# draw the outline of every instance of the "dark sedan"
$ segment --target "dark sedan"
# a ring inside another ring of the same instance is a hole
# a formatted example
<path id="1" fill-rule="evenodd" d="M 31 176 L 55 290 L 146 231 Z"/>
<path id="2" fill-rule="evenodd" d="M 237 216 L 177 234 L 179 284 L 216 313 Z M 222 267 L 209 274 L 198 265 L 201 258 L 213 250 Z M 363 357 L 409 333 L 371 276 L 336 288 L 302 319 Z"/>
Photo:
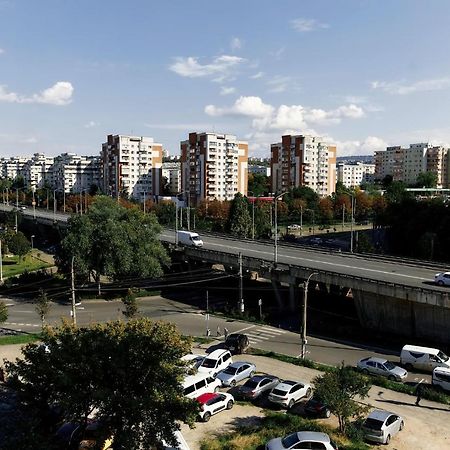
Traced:
<path id="1" fill-rule="evenodd" d="M 330 418 L 331 413 L 327 406 L 323 402 L 321 399 L 316 396 L 314 396 L 306 402 L 304 406 L 304 411 L 307 415 L 315 417 L 319 417 Z"/>

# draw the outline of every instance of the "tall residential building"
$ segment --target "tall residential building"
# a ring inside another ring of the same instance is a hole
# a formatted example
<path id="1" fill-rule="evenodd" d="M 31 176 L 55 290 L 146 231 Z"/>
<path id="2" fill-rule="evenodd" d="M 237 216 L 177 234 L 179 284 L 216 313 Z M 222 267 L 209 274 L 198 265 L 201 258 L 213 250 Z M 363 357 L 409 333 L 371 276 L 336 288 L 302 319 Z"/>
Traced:
<path id="1" fill-rule="evenodd" d="M 162 175 L 161 171 L 163 150 L 162 145 L 154 142 L 153 138 L 146 137 L 119 135 L 108 135 L 106 143 L 102 144 L 102 178 L 103 190 L 105 194 L 117 197 L 124 194 L 142 201 L 147 197 L 161 194 L 161 189 Z"/>
<path id="2" fill-rule="evenodd" d="M 321 196 L 329 195 L 335 191 L 336 179 L 336 147 L 325 142 L 322 138 L 309 135 L 286 135 L 282 137 L 282 143 L 271 144 L 271 177 L 272 191 L 275 193 L 281 193 L 295 187 L 305 186 L 309 187 Z"/>
<path id="3" fill-rule="evenodd" d="M 64 153 L 54 158 L 53 171 L 53 179 L 52 188 L 67 193 L 76 193 L 89 190 L 93 185 L 100 187 L 100 177 L 101 171 L 100 158 L 97 156 L 82 156 L 71 153 Z"/>
<path id="4" fill-rule="evenodd" d="M 374 181 L 375 164 L 368 164 L 360 162 L 353 163 L 337 163 L 337 180 L 343 183 L 345 187 L 355 187 L 359 186 L 363 183 L 369 183 Z"/>
<path id="5" fill-rule="evenodd" d="M 247 195 L 248 173 L 248 143 L 237 140 L 236 136 L 227 134 L 207 133 L 194 133 L 189 133 L 189 139 L 181 142 L 181 176 L 182 190 L 191 205 L 195 205 L 204 200 L 232 200 L 237 193 Z"/>
<path id="6" fill-rule="evenodd" d="M 162 176 L 166 185 L 166 192 L 163 193 L 173 195 L 177 194 L 181 192 L 181 164 L 178 162 L 164 162 L 162 165 Z"/>
<path id="7" fill-rule="evenodd" d="M 23 169 L 25 165 L 30 158 L 28 157 L 10 157 L 9 159 L 5 158 L 2 158 L 2 162 L 1 177 L 7 179 L 11 179 L 11 180 L 15 179 L 18 175 L 23 175 Z"/>
<path id="8" fill-rule="evenodd" d="M 430 172 L 436 175 L 438 188 L 447 188 L 450 186 L 449 167 L 449 149 L 441 147 L 434 147 L 428 143 L 420 143 L 416 144 L 412 144 L 407 148 L 402 148 L 401 146 L 389 147 L 384 151 L 375 151 L 375 179 L 382 180 L 387 176 L 392 176 L 394 181 L 402 181 L 409 186 L 417 183 L 417 178 L 420 173 Z"/>
<path id="9" fill-rule="evenodd" d="M 29 189 L 39 189 L 45 186 L 53 186 L 53 171 L 54 157 L 48 157 L 41 153 L 35 153 L 32 158 L 27 161 L 23 166 L 20 173 L 23 175 L 25 183 L 25 187 Z"/>

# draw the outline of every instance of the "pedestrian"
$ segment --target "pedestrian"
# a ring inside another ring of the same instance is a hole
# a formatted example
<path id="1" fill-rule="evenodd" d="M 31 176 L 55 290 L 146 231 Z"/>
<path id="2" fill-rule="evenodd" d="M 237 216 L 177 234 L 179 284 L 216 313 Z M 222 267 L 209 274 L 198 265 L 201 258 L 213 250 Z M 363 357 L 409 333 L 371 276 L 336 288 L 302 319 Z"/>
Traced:
<path id="1" fill-rule="evenodd" d="M 225 340 L 227 339 L 229 332 L 229 331 L 225 326 L 224 329 L 224 334 Z"/>
<path id="2" fill-rule="evenodd" d="M 423 387 L 421 383 L 421 382 L 417 385 L 416 390 L 416 396 L 417 396 L 415 404 L 416 406 L 420 406 L 420 404 L 419 404 L 421 400 L 423 392 Z"/>
<path id="3" fill-rule="evenodd" d="M 221 336 L 221 332 L 219 324 L 217 327 L 217 337 L 220 337 Z"/>
<path id="4" fill-rule="evenodd" d="M 3 368 L 4 367 L 0 367 L 0 382 L 3 383 L 6 381 L 5 372 Z"/>
<path id="5" fill-rule="evenodd" d="M 211 331 L 208 327 L 206 331 L 206 336 L 209 337 L 211 333 Z"/>

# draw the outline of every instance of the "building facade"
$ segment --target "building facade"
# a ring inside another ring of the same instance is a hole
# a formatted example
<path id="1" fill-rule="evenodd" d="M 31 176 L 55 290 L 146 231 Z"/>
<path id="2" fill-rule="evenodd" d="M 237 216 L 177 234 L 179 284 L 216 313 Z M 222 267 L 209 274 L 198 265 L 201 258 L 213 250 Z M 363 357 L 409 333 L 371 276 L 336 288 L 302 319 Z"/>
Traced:
<path id="1" fill-rule="evenodd" d="M 3 158 L 0 160 L 1 166 L 1 178 L 13 180 L 18 176 L 21 175 L 23 176 L 23 169 L 25 165 L 29 160 L 29 157 L 12 157 L 8 158 Z"/>
<path id="2" fill-rule="evenodd" d="M 181 192 L 181 164 L 178 162 L 164 162 L 162 165 L 162 177 L 165 183 L 164 190 L 165 190 L 164 194 L 174 195 Z"/>
<path id="3" fill-rule="evenodd" d="M 284 135 L 280 143 L 271 144 L 271 180 L 272 190 L 275 194 L 287 191 L 295 187 L 306 186 L 310 188 L 321 196 L 329 195 L 335 191 L 336 179 L 336 146 L 326 143 L 322 138 L 309 135 Z"/>
<path id="4" fill-rule="evenodd" d="M 20 172 L 24 179 L 26 189 L 34 190 L 42 188 L 46 186 L 53 187 L 53 171 L 54 157 L 48 157 L 41 153 L 35 153 L 32 158 L 28 159 L 21 169 Z"/>
<path id="5" fill-rule="evenodd" d="M 151 137 L 145 137 L 121 135 L 107 135 L 107 141 L 102 146 L 101 158 L 102 162 L 102 184 L 104 193 L 116 197 L 123 195 L 143 201 L 145 197 L 160 195 L 162 179 L 162 163 L 163 149 L 161 144 L 155 143 Z"/>
<path id="6" fill-rule="evenodd" d="M 270 177 L 271 173 L 271 168 L 267 166 L 257 165 L 249 165 L 248 170 L 249 173 L 253 174 L 257 174 L 265 176 Z"/>
<path id="7" fill-rule="evenodd" d="M 370 183 L 374 181 L 375 164 L 367 164 L 360 162 L 353 163 L 337 163 L 337 180 L 343 183 L 345 187 L 351 188 L 359 186 L 363 183 Z"/>
<path id="8" fill-rule="evenodd" d="M 248 143 L 237 140 L 236 136 L 227 134 L 207 133 L 194 133 L 189 133 L 189 139 L 181 142 L 181 187 L 189 204 L 193 206 L 204 200 L 232 200 L 237 193 L 247 196 L 248 172 Z"/>

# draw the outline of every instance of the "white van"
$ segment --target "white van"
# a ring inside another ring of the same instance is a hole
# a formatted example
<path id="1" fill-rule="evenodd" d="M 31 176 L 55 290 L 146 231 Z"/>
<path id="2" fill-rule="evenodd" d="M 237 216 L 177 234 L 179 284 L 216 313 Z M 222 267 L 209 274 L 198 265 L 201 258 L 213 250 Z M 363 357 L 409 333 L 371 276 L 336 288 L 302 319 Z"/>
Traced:
<path id="1" fill-rule="evenodd" d="M 199 373 L 199 374 L 188 376 L 185 378 L 182 384 L 183 388 L 183 393 L 186 397 L 191 398 L 196 398 L 201 395 L 205 393 L 212 392 L 217 392 L 221 385 L 221 381 L 212 377 L 210 374 L 204 374 Z"/>
<path id="2" fill-rule="evenodd" d="M 432 384 L 450 392 L 450 368 L 438 367 L 433 370 L 432 377 Z"/>
<path id="3" fill-rule="evenodd" d="M 226 368 L 233 362 L 231 354 L 228 350 L 221 349 L 217 349 L 212 352 L 206 356 L 198 368 L 198 373 L 207 373 L 213 376 L 216 376 L 218 372 Z"/>
<path id="4" fill-rule="evenodd" d="M 198 234 L 193 232 L 187 231 L 177 231 L 177 240 L 180 245 L 191 246 L 201 247 L 203 246 L 203 242 L 200 238 Z"/>
<path id="5" fill-rule="evenodd" d="M 410 345 L 406 345 L 401 349 L 400 363 L 408 369 L 414 368 L 426 371 L 433 371 L 434 368 L 439 367 L 443 367 L 450 368 L 450 358 L 440 350 L 432 348 Z"/>

